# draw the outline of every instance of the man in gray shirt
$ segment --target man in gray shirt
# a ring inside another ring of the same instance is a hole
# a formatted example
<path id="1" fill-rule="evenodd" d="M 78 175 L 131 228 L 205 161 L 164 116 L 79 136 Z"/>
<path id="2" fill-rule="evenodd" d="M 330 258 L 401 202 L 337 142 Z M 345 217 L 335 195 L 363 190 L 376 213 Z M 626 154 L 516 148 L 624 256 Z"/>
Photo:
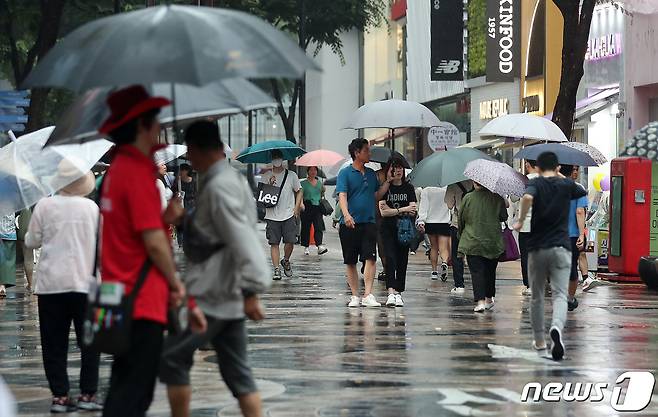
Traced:
<path id="1" fill-rule="evenodd" d="M 185 140 L 188 146 L 188 158 L 201 176 L 194 214 L 188 219 L 184 248 L 187 259 L 187 269 L 184 280 L 191 297 L 189 315 L 190 329 L 170 336 L 166 339 L 160 370 L 160 378 L 168 387 L 168 395 L 173 417 L 188 417 L 191 395 L 189 375 L 195 351 L 206 343 L 211 343 L 216 350 L 221 376 L 237 400 L 244 416 L 262 417 L 262 404 L 247 359 L 247 339 L 245 316 L 253 320 L 261 320 L 264 316 L 257 294 L 266 290 L 271 282 L 264 252 L 261 248 L 256 229 L 257 219 L 255 202 L 246 181 L 227 161 L 216 123 L 201 121 L 193 124 L 186 131 Z"/>

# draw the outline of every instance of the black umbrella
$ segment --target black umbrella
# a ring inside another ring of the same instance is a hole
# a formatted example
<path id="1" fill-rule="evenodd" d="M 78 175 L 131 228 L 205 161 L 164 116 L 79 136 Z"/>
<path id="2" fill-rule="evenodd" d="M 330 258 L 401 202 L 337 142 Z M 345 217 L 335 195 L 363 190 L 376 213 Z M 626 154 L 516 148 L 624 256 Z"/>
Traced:
<path id="1" fill-rule="evenodd" d="M 202 87 L 180 84 L 174 85 L 175 91 L 176 109 L 175 120 L 180 121 L 234 114 L 256 109 L 275 106 L 274 100 L 254 84 L 244 79 L 228 79 L 215 82 Z M 91 89 L 76 99 L 59 120 L 55 129 L 47 141 L 46 146 L 78 143 L 82 143 L 97 139 L 100 135 L 97 130 L 102 123 L 111 114 L 106 102 L 107 96 L 115 89 L 106 87 Z M 170 83 L 156 83 L 150 87 L 151 94 L 155 96 L 163 96 L 173 100 Z M 174 121 L 173 107 L 164 107 L 159 115 L 160 122 L 166 126 Z"/>
<path id="2" fill-rule="evenodd" d="M 136 84 L 148 85 L 159 82 L 188 84 L 200 86 L 224 78 L 301 78 L 308 69 L 320 69 L 291 38 L 265 21 L 249 14 L 232 10 L 206 7 L 166 5 L 115 15 L 90 22 L 72 32 L 55 45 L 35 67 L 21 87 L 61 87 L 80 92 L 96 87 Z"/>
<path id="3" fill-rule="evenodd" d="M 385 147 L 372 147 L 371 152 L 370 161 L 379 163 L 383 164 L 387 163 L 391 156 L 395 156 L 399 158 L 403 161 L 403 167 L 406 169 L 411 169 L 410 165 L 404 156 L 398 152 Z"/>
<path id="4" fill-rule="evenodd" d="M 598 164 L 591 156 L 586 153 L 573 148 L 562 145 L 558 143 L 549 143 L 529 146 L 518 152 L 514 157 L 516 159 L 537 160 L 540 155 L 545 152 L 553 152 L 557 157 L 559 163 L 564 165 L 585 166 L 598 166 Z"/>

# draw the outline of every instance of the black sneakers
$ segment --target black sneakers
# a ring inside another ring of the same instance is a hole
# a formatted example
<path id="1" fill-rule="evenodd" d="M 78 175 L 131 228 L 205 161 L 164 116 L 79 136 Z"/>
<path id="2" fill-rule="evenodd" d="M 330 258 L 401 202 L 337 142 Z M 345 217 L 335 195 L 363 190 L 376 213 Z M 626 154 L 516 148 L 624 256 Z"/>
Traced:
<path id="1" fill-rule="evenodd" d="M 561 339 L 562 339 L 561 331 L 556 327 L 552 327 L 550 330 L 550 336 L 553 343 L 551 353 L 554 360 L 563 360 L 565 350 L 564 345 Z"/>
<path id="2" fill-rule="evenodd" d="M 574 296 L 573 300 L 568 300 L 568 311 L 573 311 L 577 308 L 579 304 L 577 299 Z"/>

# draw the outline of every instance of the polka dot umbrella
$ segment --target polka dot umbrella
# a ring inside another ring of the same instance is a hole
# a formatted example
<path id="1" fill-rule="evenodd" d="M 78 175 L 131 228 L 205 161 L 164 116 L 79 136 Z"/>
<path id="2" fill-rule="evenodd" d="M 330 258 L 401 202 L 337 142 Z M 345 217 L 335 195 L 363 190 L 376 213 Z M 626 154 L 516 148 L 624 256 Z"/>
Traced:
<path id="1" fill-rule="evenodd" d="M 638 131 L 635 134 L 631 139 L 627 141 L 625 150 L 621 154 L 621 156 L 631 156 L 644 157 L 658 162 L 658 121 L 655 121 L 648 124 Z"/>

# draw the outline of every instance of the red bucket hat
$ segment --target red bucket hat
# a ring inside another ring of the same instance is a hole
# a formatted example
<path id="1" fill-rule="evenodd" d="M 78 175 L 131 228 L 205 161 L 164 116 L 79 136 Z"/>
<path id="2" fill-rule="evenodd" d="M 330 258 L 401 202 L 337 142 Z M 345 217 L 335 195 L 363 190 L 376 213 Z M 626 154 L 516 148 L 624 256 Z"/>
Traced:
<path id="1" fill-rule="evenodd" d="M 112 113 L 99 129 L 99 133 L 103 134 L 107 134 L 148 111 L 165 107 L 171 104 L 170 100 L 164 97 L 151 97 L 144 87 L 140 85 L 134 85 L 114 92 L 108 96 L 107 103 Z"/>

